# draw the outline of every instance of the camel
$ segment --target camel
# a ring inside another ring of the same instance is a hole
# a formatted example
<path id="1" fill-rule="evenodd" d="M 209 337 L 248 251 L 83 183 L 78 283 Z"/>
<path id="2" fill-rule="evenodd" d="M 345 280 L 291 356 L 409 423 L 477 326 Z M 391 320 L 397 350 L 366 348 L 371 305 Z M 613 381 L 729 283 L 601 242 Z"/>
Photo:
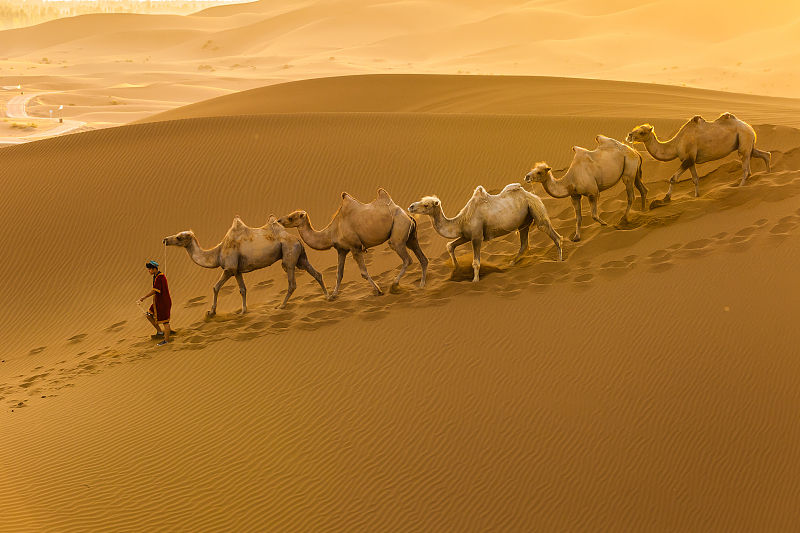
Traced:
<path id="1" fill-rule="evenodd" d="M 626 141 L 630 143 L 642 142 L 651 156 L 660 161 L 669 161 L 677 158 L 681 160 L 681 167 L 669 178 L 669 189 L 663 200 L 652 202 L 651 207 L 670 201 L 673 186 L 687 169 L 691 171 L 695 192 L 695 198 L 699 196 L 699 179 L 695 164 L 718 160 L 737 150 L 742 163 L 743 175 L 740 185 L 744 185 L 748 177 L 752 175 L 750 167 L 751 156 L 762 159 L 766 165 L 766 171 L 770 172 L 771 153 L 755 148 L 756 134 L 751 126 L 730 113 L 723 113 L 714 122 L 708 122 L 698 115 L 694 116 L 681 127 L 677 134 L 667 141 L 659 141 L 652 125 L 648 124 L 637 126 L 627 136 Z"/>
<path id="2" fill-rule="evenodd" d="M 313 249 L 324 250 L 335 248 L 338 254 L 338 265 L 336 285 L 331 298 L 338 296 L 343 275 L 346 255 L 351 252 L 360 269 L 362 277 L 370 283 L 376 296 L 384 293 L 368 273 L 363 252 L 386 241 L 402 260 L 400 271 L 391 287 L 397 287 L 407 268 L 413 262 L 406 249 L 410 249 L 417 257 L 421 265 L 422 273 L 420 288 L 424 288 L 426 279 L 428 260 L 420 247 L 417 237 L 416 221 L 394 202 L 384 189 L 378 188 L 376 199 L 368 204 L 361 203 L 346 192 L 341 193 L 341 206 L 328 225 L 323 229 L 318 231 L 313 228 L 307 212 L 301 210 L 295 211 L 279 219 L 279 223 L 288 228 L 296 227 L 302 240 Z"/>
<path id="3" fill-rule="evenodd" d="M 561 236 L 553 229 L 545 207 L 539 197 L 527 191 L 518 183 L 508 185 L 497 195 L 489 194 L 481 185 L 476 188 L 471 198 L 456 216 L 451 219 L 445 216 L 439 198 L 435 196 L 427 196 L 409 206 L 408 211 L 413 214 L 425 214 L 432 218 L 434 227 L 441 236 L 454 240 L 447 244 L 447 250 L 451 257 L 455 270 L 458 265 L 455 254 L 456 247 L 471 241 L 473 250 L 473 282 L 479 282 L 480 260 L 480 250 L 483 242 L 518 230 L 520 239 L 520 249 L 513 262 L 518 261 L 528 248 L 528 233 L 530 225 L 535 223 L 538 228 L 552 239 L 558 250 L 558 259 L 562 260 Z"/>
<path id="4" fill-rule="evenodd" d="M 598 216 L 597 205 L 599 193 L 615 185 L 621 180 L 625 184 L 627 195 L 627 206 L 621 221 L 627 221 L 630 210 L 635 197 L 634 186 L 641 194 L 642 210 L 646 209 L 647 188 L 642 181 L 642 158 L 638 152 L 625 144 L 605 136 L 599 135 L 595 138 L 597 146 L 593 151 L 577 146 L 573 147 L 574 154 L 573 159 L 568 169 L 561 179 L 555 180 L 550 166 L 543 162 L 538 162 L 524 178 L 527 183 L 539 182 L 550 196 L 557 198 L 571 197 L 576 215 L 576 229 L 570 240 L 579 242 L 582 221 L 581 202 L 583 195 L 588 198 L 591 208 L 591 217 L 603 226 L 608 224 Z"/>
<path id="5" fill-rule="evenodd" d="M 242 300 L 241 314 L 247 313 L 246 298 L 246 287 L 241 274 L 268 267 L 280 259 L 288 277 L 288 290 L 283 302 L 276 308 L 283 309 L 296 288 L 295 269 L 297 267 L 309 273 L 320 285 L 326 298 L 328 293 L 320 273 L 314 269 L 308 260 L 305 249 L 299 239 L 285 230 L 271 214 L 268 221 L 263 227 L 252 228 L 245 225 L 239 216 L 234 217 L 232 225 L 221 242 L 209 251 L 201 248 L 194 233 L 190 230 L 167 237 L 162 241 L 167 245 L 184 247 L 193 261 L 198 265 L 205 268 L 222 268 L 222 273 L 213 288 L 214 297 L 212 307 L 206 314 L 212 317 L 216 314 L 218 294 L 221 288 L 230 277 L 235 277 L 239 287 Z"/>

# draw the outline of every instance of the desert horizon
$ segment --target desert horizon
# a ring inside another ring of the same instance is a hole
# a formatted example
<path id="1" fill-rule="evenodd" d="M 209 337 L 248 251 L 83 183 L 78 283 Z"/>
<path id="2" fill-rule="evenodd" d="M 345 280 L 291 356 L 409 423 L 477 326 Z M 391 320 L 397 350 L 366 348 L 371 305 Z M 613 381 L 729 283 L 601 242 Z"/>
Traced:
<path id="1" fill-rule="evenodd" d="M 0 365 L 0 488 L 6 496 L 0 531 L 788 531 L 797 523 L 797 340 L 793 325 L 800 309 L 792 278 L 800 250 L 800 101 L 793 57 L 800 6 L 773 1 L 742 16 L 743 3 L 549 1 L 480 3 L 439 0 L 393 3 L 345 0 L 261 1 L 212 6 L 188 13 L 84 13 L 0 32 L 0 239 L 12 250 L 0 269 L 4 279 Z"/>

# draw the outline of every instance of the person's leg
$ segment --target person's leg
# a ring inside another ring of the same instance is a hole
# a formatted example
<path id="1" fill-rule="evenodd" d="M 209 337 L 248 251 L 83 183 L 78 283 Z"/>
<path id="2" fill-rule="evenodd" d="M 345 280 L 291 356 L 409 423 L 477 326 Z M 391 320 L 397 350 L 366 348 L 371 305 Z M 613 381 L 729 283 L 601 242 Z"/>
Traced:
<path id="1" fill-rule="evenodd" d="M 146 316 L 148 320 L 154 327 L 158 333 L 161 333 L 161 329 L 155 319 L 153 315 L 147 312 Z"/>
<path id="2" fill-rule="evenodd" d="M 169 322 L 164 322 L 163 325 L 164 337 L 164 341 L 166 342 L 170 342 L 170 337 L 171 331 Z"/>

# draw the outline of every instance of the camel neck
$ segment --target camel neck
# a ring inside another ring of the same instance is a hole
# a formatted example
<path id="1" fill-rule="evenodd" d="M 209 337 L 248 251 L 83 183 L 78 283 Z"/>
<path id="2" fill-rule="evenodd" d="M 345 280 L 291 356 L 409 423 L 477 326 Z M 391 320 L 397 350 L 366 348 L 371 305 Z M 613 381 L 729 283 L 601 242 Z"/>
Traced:
<path id="1" fill-rule="evenodd" d="M 460 220 L 458 215 L 452 219 L 446 217 L 440 204 L 433 212 L 430 216 L 431 216 L 435 230 L 443 237 L 448 238 L 457 238 L 461 236 Z"/>
<path id="2" fill-rule="evenodd" d="M 219 245 L 209 250 L 202 249 L 194 236 L 191 242 L 187 249 L 187 251 L 194 262 L 198 265 L 205 268 L 217 268 L 219 265 Z"/>
<path id="3" fill-rule="evenodd" d="M 566 174 L 559 180 L 555 179 L 552 172 L 548 172 L 546 180 L 542 184 L 546 192 L 551 196 L 555 198 L 563 198 L 569 196 L 569 192 L 566 186 L 565 181 Z M 569 169 L 566 173 L 569 174 Z"/>
<path id="4" fill-rule="evenodd" d="M 305 243 L 310 247 L 317 250 L 326 250 L 331 248 L 334 244 L 332 237 L 332 227 L 334 222 L 332 221 L 327 227 L 320 231 L 315 230 L 311 224 L 310 220 L 307 216 L 305 220 L 301 225 L 298 226 L 298 232 Z"/>
<path id="5" fill-rule="evenodd" d="M 677 154 L 675 149 L 672 140 L 664 142 L 660 141 L 654 130 L 644 144 L 651 156 L 660 161 L 668 161 L 676 158 Z"/>

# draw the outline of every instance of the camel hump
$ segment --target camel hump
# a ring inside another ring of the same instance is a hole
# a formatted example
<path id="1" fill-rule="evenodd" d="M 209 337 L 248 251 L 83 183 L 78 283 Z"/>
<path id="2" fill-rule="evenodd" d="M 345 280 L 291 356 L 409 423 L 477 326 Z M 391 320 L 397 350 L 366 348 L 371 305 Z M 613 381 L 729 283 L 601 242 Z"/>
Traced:
<path id="1" fill-rule="evenodd" d="M 268 218 L 268 223 L 272 224 L 277 222 L 277 219 L 274 214 L 270 214 Z"/>
<path id="2" fill-rule="evenodd" d="M 377 199 L 383 201 L 387 203 L 391 202 L 392 200 L 389 194 L 386 190 L 382 188 L 378 188 L 377 191 Z"/>
<path id="3" fill-rule="evenodd" d="M 578 153 L 582 153 L 589 152 L 589 150 L 585 148 L 578 146 L 573 146 L 572 148 L 573 152 Z"/>
<path id="4" fill-rule="evenodd" d="M 734 114 L 729 112 L 725 112 L 720 115 L 720 119 L 724 119 L 726 120 L 731 119 L 735 119 L 737 118 Z"/>
<path id="5" fill-rule="evenodd" d="M 691 122 L 698 123 L 705 122 L 705 121 L 702 116 L 698 115 L 696 115 L 691 118 Z"/>
<path id="6" fill-rule="evenodd" d="M 233 220 L 232 226 L 238 229 L 244 227 L 245 225 L 239 215 L 236 215 Z"/>
<path id="7" fill-rule="evenodd" d="M 485 188 L 481 185 L 478 185 L 474 191 L 473 196 L 474 197 L 484 197 L 488 196 L 488 193 Z"/>
<path id="8" fill-rule="evenodd" d="M 343 199 L 348 198 L 352 199 L 353 197 L 348 193 L 343 191 L 341 194 L 341 198 Z"/>
<path id="9" fill-rule="evenodd" d="M 522 184 L 518 183 L 512 183 L 505 186 L 500 193 L 501 194 L 502 194 L 514 191 L 523 190 Z"/>

